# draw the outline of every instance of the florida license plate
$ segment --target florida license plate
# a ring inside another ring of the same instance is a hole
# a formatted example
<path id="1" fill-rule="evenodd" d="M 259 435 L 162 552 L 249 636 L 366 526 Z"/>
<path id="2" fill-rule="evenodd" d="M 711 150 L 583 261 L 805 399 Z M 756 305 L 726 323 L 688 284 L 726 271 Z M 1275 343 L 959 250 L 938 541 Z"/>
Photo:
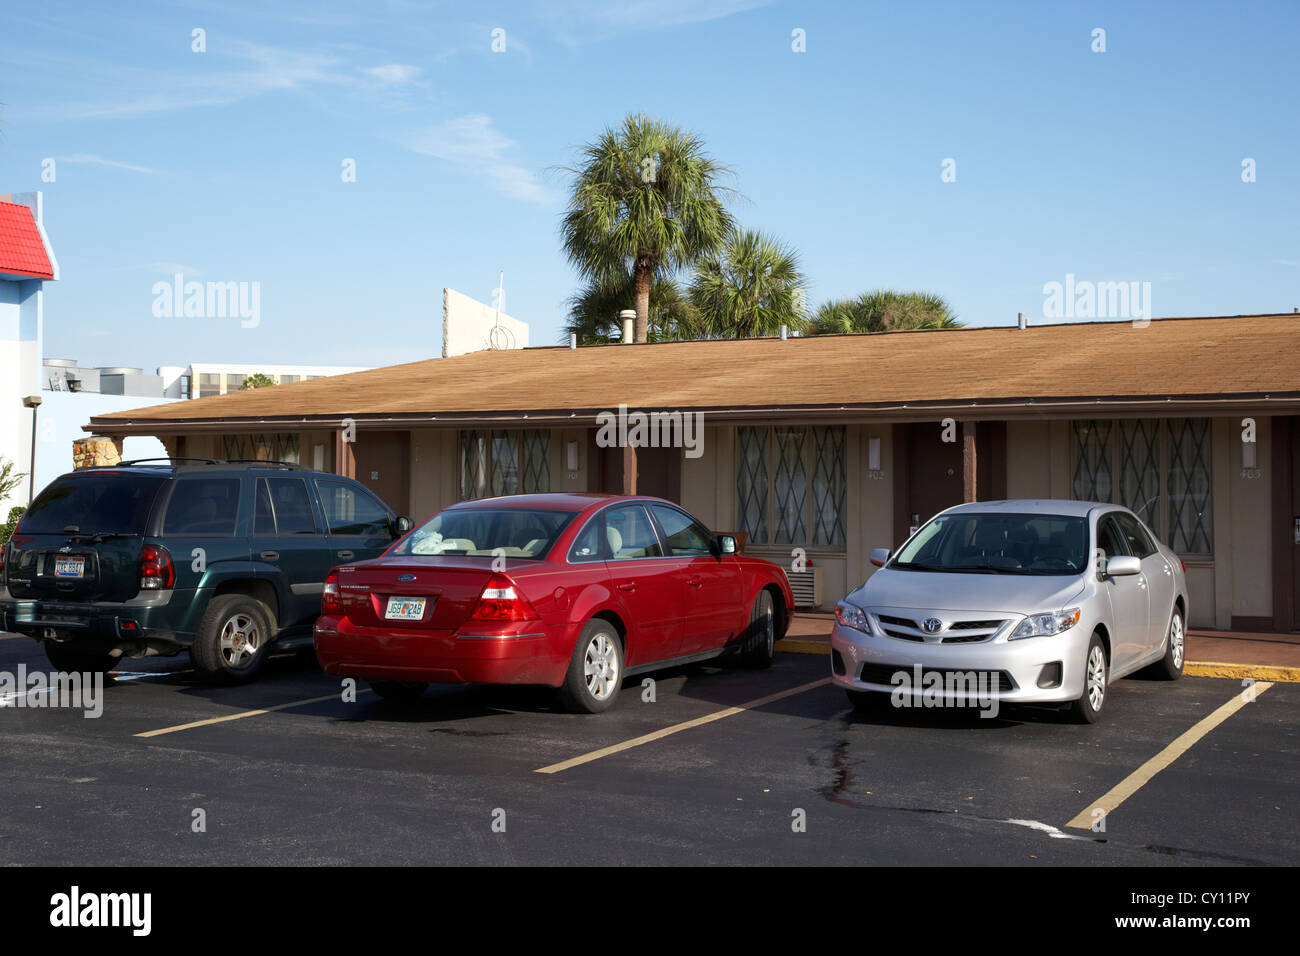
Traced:
<path id="1" fill-rule="evenodd" d="M 79 579 L 84 577 L 85 557 L 60 557 L 55 560 L 54 574 L 56 578 L 74 578 Z"/>
<path id="2" fill-rule="evenodd" d="M 390 597 L 387 602 L 385 620 L 421 620 L 424 615 L 427 598 Z"/>

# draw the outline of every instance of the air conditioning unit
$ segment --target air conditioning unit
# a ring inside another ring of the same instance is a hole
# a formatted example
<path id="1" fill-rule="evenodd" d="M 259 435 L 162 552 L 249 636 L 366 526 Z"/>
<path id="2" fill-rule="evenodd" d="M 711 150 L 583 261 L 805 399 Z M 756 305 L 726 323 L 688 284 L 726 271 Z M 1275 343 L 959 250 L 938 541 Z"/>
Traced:
<path id="1" fill-rule="evenodd" d="M 810 566 L 800 571 L 784 569 L 792 591 L 796 608 L 809 608 L 822 606 L 823 588 L 822 578 L 823 568 L 819 566 Z"/>

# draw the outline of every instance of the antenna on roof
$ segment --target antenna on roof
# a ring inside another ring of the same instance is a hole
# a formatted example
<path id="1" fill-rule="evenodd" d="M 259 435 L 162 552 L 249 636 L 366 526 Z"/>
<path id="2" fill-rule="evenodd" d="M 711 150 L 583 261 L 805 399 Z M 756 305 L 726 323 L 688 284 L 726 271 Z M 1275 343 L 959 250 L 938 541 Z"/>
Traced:
<path id="1" fill-rule="evenodd" d="M 502 326 L 500 321 L 504 297 L 504 274 L 503 269 L 499 275 L 499 283 L 494 295 L 495 301 L 495 314 L 494 325 L 490 331 L 488 338 L 488 346 L 490 350 L 499 350 L 512 348 L 513 342 L 513 335 L 510 330 Z"/>

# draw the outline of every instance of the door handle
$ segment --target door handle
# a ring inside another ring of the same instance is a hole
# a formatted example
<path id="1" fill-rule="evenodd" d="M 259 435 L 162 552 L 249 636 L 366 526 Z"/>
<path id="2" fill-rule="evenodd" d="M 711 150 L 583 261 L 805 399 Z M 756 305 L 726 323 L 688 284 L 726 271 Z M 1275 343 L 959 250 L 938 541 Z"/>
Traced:
<path id="1" fill-rule="evenodd" d="M 699 587 L 703 585 L 704 581 L 702 577 L 694 577 L 687 581 L 688 585 L 695 587 Z"/>
<path id="2" fill-rule="evenodd" d="M 623 591 L 636 591 L 638 586 L 636 582 L 628 582 L 624 583 L 616 584 L 616 588 Z"/>
<path id="3" fill-rule="evenodd" d="M 337 552 L 337 557 L 344 560 L 348 560 L 354 557 L 354 552 L 350 550 L 342 550 Z"/>
<path id="4" fill-rule="evenodd" d="M 274 551 L 266 550 L 261 552 L 260 553 L 260 557 L 267 561 L 274 561 L 278 560 L 279 556 L 278 552 Z"/>

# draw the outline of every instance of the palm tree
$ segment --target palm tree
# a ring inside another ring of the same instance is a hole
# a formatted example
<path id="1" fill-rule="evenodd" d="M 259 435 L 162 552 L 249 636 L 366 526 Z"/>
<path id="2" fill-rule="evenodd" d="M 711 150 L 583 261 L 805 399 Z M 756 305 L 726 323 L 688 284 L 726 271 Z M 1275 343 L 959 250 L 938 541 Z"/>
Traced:
<path id="1" fill-rule="evenodd" d="M 835 300 L 823 304 L 808 325 L 808 334 L 833 334 L 892 331 L 907 329 L 951 329 L 963 327 L 944 298 L 931 293 L 877 290 L 862 294 L 857 299 Z"/>
<path id="2" fill-rule="evenodd" d="M 705 154 L 703 142 L 694 134 L 647 117 L 628 115 L 618 129 L 607 127 L 595 141 L 582 147 L 580 165 L 567 169 L 575 176 L 573 191 L 561 226 L 562 244 L 570 261 L 582 275 L 602 288 L 618 288 L 625 276 L 632 276 L 636 318 L 634 341 L 647 341 L 652 279 L 687 267 L 722 244 L 732 227 L 732 219 L 720 200 L 726 190 L 717 182 L 728 171 Z"/>
<path id="3" fill-rule="evenodd" d="M 690 300 L 699 313 L 700 338 L 744 338 L 777 334 L 782 325 L 799 332 L 805 324 L 804 281 L 797 254 L 788 247 L 757 231 L 735 231 L 719 253 L 707 255 L 698 264 L 690 289 Z"/>
<path id="4" fill-rule="evenodd" d="M 606 287 L 592 282 L 568 301 L 569 315 L 561 340 L 567 343 L 570 334 L 577 334 L 579 345 L 594 345 L 620 342 L 622 333 L 619 315 L 635 297 L 634 279 L 629 274 L 618 286 Z M 657 276 L 651 281 L 646 341 L 653 342 L 678 340 L 696 337 L 695 310 L 672 279 L 666 276 Z"/>

